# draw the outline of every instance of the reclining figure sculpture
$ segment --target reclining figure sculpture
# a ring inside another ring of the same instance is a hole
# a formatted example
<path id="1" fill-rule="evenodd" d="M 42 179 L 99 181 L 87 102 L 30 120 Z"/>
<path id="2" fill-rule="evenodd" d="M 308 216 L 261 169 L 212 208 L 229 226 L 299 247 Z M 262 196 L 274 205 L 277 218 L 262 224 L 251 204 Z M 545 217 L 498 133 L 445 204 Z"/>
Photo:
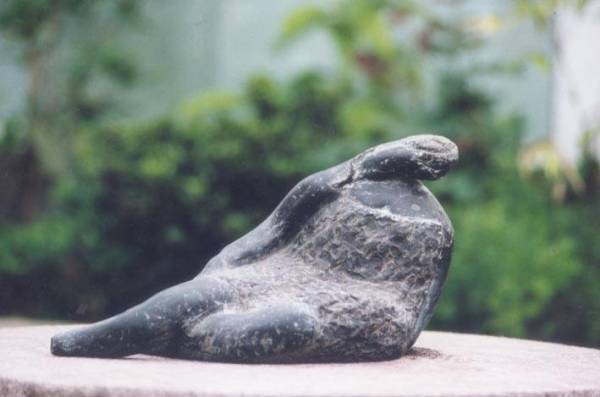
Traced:
<path id="1" fill-rule="evenodd" d="M 439 203 L 420 181 L 438 179 L 459 159 L 456 146 L 446 138 L 432 135 L 417 135 L 374 147 L 343 163 L 305 178 L 292 189 L 269 217 L 251 232 L 227 246 L 209 262 L 196 278 L 160 292 L 143 303 L 109 319 L 54 336 L 51 341 L 51 353 L 61 356 L 120 357 L 139 353 L 189 359 L 228 362 L 339 362 L 392 359 L 406 354 L 431 316 L 447 274 L 453 242 L 453 227 Z"/>

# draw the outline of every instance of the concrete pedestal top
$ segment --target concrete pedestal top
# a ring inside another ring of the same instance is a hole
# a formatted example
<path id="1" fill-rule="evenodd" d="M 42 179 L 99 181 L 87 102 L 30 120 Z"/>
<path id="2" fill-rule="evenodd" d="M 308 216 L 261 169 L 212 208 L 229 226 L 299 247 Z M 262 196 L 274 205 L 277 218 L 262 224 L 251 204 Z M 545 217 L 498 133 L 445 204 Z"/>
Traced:
<path id="1" fill-rule="evenodd" d="M 140 355 L 121 359 L 99 359 L 54 357 L 49 353 L 50 336 L 71 326 L 35 326 L 0 330 L 0 397 L 25 396 L 62 396 L 66 397 L 85 396 L 378 396 L 600 396 L 600 350 L 507 338 L 437 332 L 423 332 L 410 354 L 400 359 L 384 362 L 352 364 L 252 365 L 208 363 L 167 359 Z"/>

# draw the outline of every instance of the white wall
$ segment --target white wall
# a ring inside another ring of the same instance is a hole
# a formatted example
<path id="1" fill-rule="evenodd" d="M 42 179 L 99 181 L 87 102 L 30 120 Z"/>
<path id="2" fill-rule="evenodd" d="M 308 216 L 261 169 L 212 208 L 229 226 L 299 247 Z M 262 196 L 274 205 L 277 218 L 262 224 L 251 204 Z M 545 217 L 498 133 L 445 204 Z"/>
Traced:
<path id="1" fill-rule="evenodd" d="M 580 142 L 582 134 L 588 129 L 593 128 L 600 129 L 600 2 L 595 2 L 588 7 L 583 14 L 578 14 L 570 10 L 564 10 L 559 13 L 556 23 L 556 38 L 560 49 L 555 64 L 552 121 L 552 138 L 554 142 L 568 161 L 572 163 L 577 160 L 580 150 Z M 596 151 L 600 154 L 600 143 L 596 140 Z"/>
<path id="2" fill-rule="evenodd" d="M 28 77 L 19 62 L 16 58 L 18 54 L 17 48 L 1 38 L 0 39 L 0 131 L 3 129 L 1 124 L 3 119 L 18 111 L 22 108 L 25 101 L 28 81 Z"/>
<path id="3" fill-rule="evenodd" d="M 316 33 L 294 45 L 293 48 L 274 52 L 274 46 L 279 35 L 285 17 L 297 8 L 313 4 L 320 4 L 320 1 L 304 0 L 287 0 L 283 1 L 263 0 L 222 0 L 216 37 L 217 61 L 216 86 L 233 89 L 238 89 L 251 73 L 258 71 L 265 71 L 279 78 L 285 78 L 305 68 L 331 68 L 334 64 L 335 50 L 324 34 Z"/>

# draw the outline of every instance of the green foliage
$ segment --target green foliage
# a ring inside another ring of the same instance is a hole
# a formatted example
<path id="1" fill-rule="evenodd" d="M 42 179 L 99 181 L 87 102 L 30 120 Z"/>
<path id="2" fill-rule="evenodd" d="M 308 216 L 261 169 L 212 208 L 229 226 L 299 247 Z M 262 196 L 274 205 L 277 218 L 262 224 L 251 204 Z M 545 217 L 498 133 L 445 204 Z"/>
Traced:
<path id="1" fill-rule="evenodd" d="M 99 121 L 112 110 L 115 102 L 114 87 L 131 85 L 135 81 L 137 70 L 130 51 L 125 53 L 113 36 L 125 26 L 134 27 L 139 19 L 137 0 L 5 0 L 0 3 L 0 32 L 12 40 L 21 55 L 20 59 L 29 75 L 29 80 L 26 107 L 23 111 L 25 121 L 22 132 L 47 175 L 66 174 L 70 172 L 72 154 L 72 139 L 80 124 Z M 96 88 L 113 84 L 111 93 Z"/>
<path id="2" fill-rule="evenodd" d="M 77 282 L 81 289 L 93 289 L 98 282 L 110 276 L 111 289 L 128 292 L 96 304 L 91 316 L 117 310 L 155 289 L 163 287 L 193 276 L 225 243 L 234 239 L 261 221 L 293 185 L 305 175 L 339 161 L 369 144 L 369 131 L 361 131 L 362 141 L 348 135 L 340 126 L 344 121 L 344 100 L 351 95 L 346 84 L 310 72 L 282 85 L 260 75 L 249 81 L 244 92 L 236 96 L 221 92 L 208 93 L 183 103 L 169 115 L 144 123 L 111 123 L 104 126 L 86 127 L 77 134 L 75 144 L 75 174 L 55 182 L 47 215 L 28 225 L 8 225 L 0 231 L 4 241 L 0 273 L 33 277 L 54 270 L 53 281 L 60 284 Z M 352 137 L 352 145 L 335 145 L 348 139 Z M 57 240 L 43 240 L 48 232 Z M 75 280 L 64 272 L 77 275 Z M 63 263 L 69 257 L 69 267 Z"/>
<path id="3" fill-rule="evenodd" d="M 428 7 L 414 1 L 380 0 L 344 0 L 335 3 L 329 8 L 310 7 L 300 8 L 289 16 L 284 24 L 278 46 L 283 47 L 288 46 L 311 30 L 320 30 L 326 33 L 336 46 L 346 72 L 356 86 L 365 88 L 373 100 L 386 107 L 394 106 L 396 112 L 401 111 L 399 104 L 406 106 L 420 96 L 424 77 L 422 68 L 425 58 L 432 55 L 456 53 L 459 48 L 463 50 L 475 44 L 473 38 L 464 32 L 456 25 L 434 12 Z M 398 40 L 398 35 L 404 33 L 404 40 Z M 405 101 L 397 102 L 402 96 Z M 411 21 L 416 27 L 411 28 Z"/>
<path id="4" fill-rule="evenodd" d="M 582 178 L 585 190 L 568 192 L 564 201 L 552 200 L 552 180 L 535 185 L 518 167 L 524 126 L 519 116 L 499 116 L 492 99 L 472 85 L 472 78 L 487 71 L 449 69 L 432 77 L 424 74 L 426 62 L 470 49 L 478 42 L 457 24 L 446 20 L 418 2 L 385 0 L 342 0 L 330 8 L 308 7 L 293 13 L 284 25 L 280 46 L 288 46 L 314 28 L 324 31 L 337 47 L 342 63 L 335 73 L 305 72 L 283 83 L 264 76 L 255 76 L 238 93 L 209 92 L 188 100 L 165 116 L 143 122 L 105 122 L 93 114 L 104 109 L 84 94 L 89 80 L 107 72 L 123 83 L 135 82 L 134 64 L 107 52 L 86 51 L 71 67 L 72 102 L 85 112 L 73 119 L 72 172 L 56 177 L 44 200 L 44 212 L 30 220 L 7 218 L 0 228 L 0 313 L 16 309 L 32 314 L 60 316 L 93 319 L 116 312 L 159 289 L 194 276 L 217 250 L 261 221 L 291 187 L 305 175 L 340 162 L 368 146 L 419 132 L 435 132 L 452 138 L 459 146 L 462 161 L 445 179 L 428 184 L 447 209 L 456 227 L 456 243 L 450 276 L 432 326 L 447 329 L 534 337 L 600 345 L 599 301 L 600 251 L 594 239 L 598 229 L 598 162 L 591 152 L 585 152 Z M 0 140 L 0 160 L 25 151 L 21 132 L 28 127 L 12 121 Z M 38 12 L 45 16 L 44 1 L 27 1 L 0 9 L 0 17 L 16 13 L 32 18 L 29 27 L 7 25 L 11 32 L 26 38 L 37 26 L 27 7 L 39 5 Z M 421 84 L 430 78 L 436 99 L 432 104 L 422 99 Z M 27 282 L 43 292 L 43 298 L 35 294 L 24 296 L 19 291 Z M 399 40 L 398 32 L 417 25 L 413 40 Z M 520 5 L 522 13 L 538 12 Z M 72 2 L 55 2 L 65 8 Z"/>
<path id="5" fill-rule="evenodd" d="M 136 0 L 112 0 L 108 2 L 99 0 L 4 0 L 0 5 L 0 29 L 21 41 L 31 45 L 39 44 L 44 35 L 48 34 L 47 30 L 58 29 L 57 25 L 65 22 L 64 17 L 89 17 L 89 13 L 94 11 L 93 7 L 102 3 L 111 3 L 110 6 L 120 15 L 128 17 L 137 14 Z"/>
<path id="6" fill-rule="evenodd" d="M 538 2 L 525 0 L 514 0 L 516 14 L 521 17 L 528 19 L 539 25 L 548 25 L 551 21 L 556 12 L 557 9 L 562 8 L 564 9 L 571 8 L 577 11 L 581 11 L 587 7 L 593 0 L 550 0 Z"/>
<path id="7" fill-rule="evenodd" d="M 444 299 L 436 316 L 436 324 L 446 328 L 479 331 L 524 337 L 532 330 L 528 329 L 529 322 L 539 317 L 560 291 L 566 287 L 583 268 L 575 253 L 575 243 L 557 217 L 563 214 L 553 214 L 552 204 L 544 202 L 537 192 L 518 192 L 515 196 L 504 198 L 497 197 L 492 201 L 469 207 L 450 207 L 457 233 L 456 249 Z M 552 336 L 551 331 L 537 336 L 547 338 Z"/>

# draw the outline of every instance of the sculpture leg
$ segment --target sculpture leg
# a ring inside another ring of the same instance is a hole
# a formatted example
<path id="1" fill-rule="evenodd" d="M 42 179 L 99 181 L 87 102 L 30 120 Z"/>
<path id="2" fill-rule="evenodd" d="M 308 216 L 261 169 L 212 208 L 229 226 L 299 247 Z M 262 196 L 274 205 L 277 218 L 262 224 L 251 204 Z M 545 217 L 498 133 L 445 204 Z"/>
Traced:
<path id="1" fill-rule="evenodd" d="M 163 291 L 144 302 L 116 316 L 80 329 L 73 330 L 54 336 L 51 341 L 51 350 L 53 354 L 63 356 L 112 357 L 120 357 L 140 353 L 170 355 L 171 346 L 176 343 L 182 335 L 182 320 L 189 317 L 207 315 L 218 309 L 229 300 L 231 293 L 226 284 L 213 279 L 201 278 L 189 282 L 183 283 Z"/>
<path id="2" fill-rule="evenodd" d="M 209 316 L 193 327 L 188 334 L 191 338 L 185 344 L 180 354 L 188 358 L 216 361 L 239 362 L 286 362 L 303 353 L 303 349 L 313 341 L 317 332 L 317 319 L 305 309 L 291 305 L 279 305 L 244 313 L 216 313 Z"/>

